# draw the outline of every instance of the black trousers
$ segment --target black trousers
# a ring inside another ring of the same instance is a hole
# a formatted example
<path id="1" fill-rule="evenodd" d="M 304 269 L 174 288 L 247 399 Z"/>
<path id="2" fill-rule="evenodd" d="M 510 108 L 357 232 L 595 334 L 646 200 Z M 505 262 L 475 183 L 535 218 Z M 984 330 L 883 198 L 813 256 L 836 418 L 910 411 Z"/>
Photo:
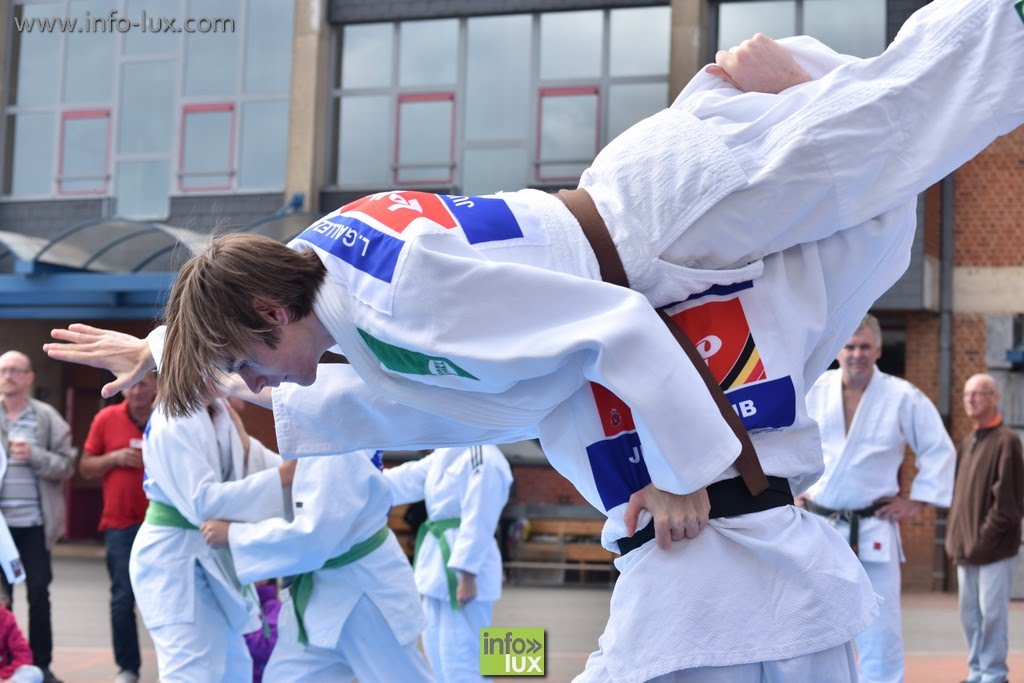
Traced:
<path id="1" fill-rule="evenodd" d="M 10 527 L 11 535 L 18 550 L 25 570 L 28 605 L 28 638 L 35 665 L 42 668 L 50 667 L 52 659 L 52 649 L 53 645 L 49 588 L 52 578 L 51 554 L 46 548 L 44 526 Z M 1 571 L 0 578 L 13 603 L 13 590 Z"/>

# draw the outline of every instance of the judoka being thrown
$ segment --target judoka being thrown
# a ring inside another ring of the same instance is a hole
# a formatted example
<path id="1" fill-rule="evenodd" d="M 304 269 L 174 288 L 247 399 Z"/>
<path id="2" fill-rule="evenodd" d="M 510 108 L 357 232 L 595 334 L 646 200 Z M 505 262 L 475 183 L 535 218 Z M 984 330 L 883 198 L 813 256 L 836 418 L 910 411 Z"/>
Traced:
<path id="1" fill-rule="evenodd" d="M 288 247 L 251 236 L 225 236 L 183 268 L 171 295 L 160 393 L 172 412 L 194 410 L 218 367 L 238 372 L 255 392 L 271 385 L 281 451 L 294 455 L 345 452 L 361 448 L 455 446 L 539 437 L 552 464 L 607 516 L 604 545 L 623 553 L 608 626 L 579 681 L 643 681 L 696 669 L 714 668 L 715 680 L 849 680 L 855 676 L 850 639 L 874 620 L 878 609 L 865 574 L 844 540 L 821 520 L 785 503 L 819 477 L 822 462 L 817 426 L 807 415 L 803 394 L 836 354 L 874 300 L 906 270 L 916 219 L 913 197 L 1024 120 L 1024 23 L 1011 0 L 938 0 L 915 14 L 887 52 L 874 59 L 852 62 L 807 39 L 786 43 L 796 56 L 762 36 L 718 57 L 719 73 L 750 93 L 743 94 L 714 74 L 699 73 L 670 108 L 630 128 L 601 152 L 579 183 L 597 211 L 533 190 L 472 199 L 407 192 L 382 193 L 353 202 L 312 225 Z M 739 441 L 672 334 L 679 329 L 694 341 L 749 432 L 777 499 L 762 507 L 735 478 Z M 61 338 L 95 344 L 53 356 L 98 363 L 105 336 L 79 327 Z M 631 289 L 606 283 L 608 252 L 617 253 Z M 321 353 L 335 346 L 352 365 L 316 369 Z M 636 540 L 655 536 L 664 553 Z M 663 307 L 671 326 L 665 326 L 651 306 Z"/>

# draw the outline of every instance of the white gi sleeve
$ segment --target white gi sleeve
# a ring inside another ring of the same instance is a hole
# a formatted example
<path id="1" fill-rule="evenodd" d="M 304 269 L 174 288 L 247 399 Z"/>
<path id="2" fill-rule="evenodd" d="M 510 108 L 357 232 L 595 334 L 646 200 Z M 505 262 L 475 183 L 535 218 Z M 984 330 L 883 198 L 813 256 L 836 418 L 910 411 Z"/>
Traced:
<path id="1" fill-rule="evenodd" d="M 157 371 L 160 367 L 162 362 L 162 356 L 165 343 L 166 331 L 166 325 L 160 325 L 151 331 L 146 337 L 146 341 L 154 360 Z"/>
<path id="2" fill-rule="evenodd" d="M 909 498 L 940 507 L 949 507 L 951 503 L 956 464 L 956 451 L 939 414 L 931 400 L 915 387 L 911 387 L 900 406 L 900 423 L 903 436 L 915 454 L 918 471 L 911 488 Z"/>
<path id="3" fill-rule="evenodd" d="M 214 438 L 212 431 L 201 421 L 209 419 L 204 412 L 170 421 L 161 413 L 158 417 L 154 412 L 154 419 L 148 436 L 144 453 L 146 473 L 158 483 L 160 491 L 179 512 L 191 523 L 198 526 L 208 519 L 255 521 L 283 514 L 284 501 L 280 476 L 277 469 L 268 469 L 236 481 L 222 482 L 221 474 L 210 461 L 206 450 L 209 446 L 201 436 L 208 431 L 210 438 Z"/>
<path id="4" fill-rule="evenodd" d="M 495 542 L 495 532 L 503 509 L 508 499 L 510 482 L 505 472 L 493 458 L 505 458 L 495 446 L 474 447 L 473 453 L 462 468 L 460 476 L 462 490 L 460 524 L 457 530 L 448 565 L 451 569 L 477 575 L 489 549 Z M 495 452 L 483 454 L 482 449 Z"/>
<path id="5" fill-rule="evenodd" d="M 232 523 L 229 528 L 229 544 L 239 579 L 244 583 L 319 570 L 326 561 L 343 552 L 362 539 L 349 538 L 354 522 L 359 519 L 361 510 L 387 489 L 383 482 L 376 486 L 364 476 L 358 476 L 359 467 L 350 472 L 345 466 L 347 459 L 367 459 L 366 453 L 350 453 L 335 458 L 307 458 L 299 461 L 293 485 L 294 499 L 302 501 L 302 507 L 294 509 L 294 518 L 290 523 L 282 518 L 270 518 L 254 523 Z M 386 522 L 382 513 L 379 527 Z"/>
<path id="6" fill-rule="evenodd" d="M 1012 0 L 945 0 L 931 3 L 913 15 L 883 55 L 843 65 L 818 80 L 796 86 L 774 96 L 755 93 L 728 98 L 739 102 L 700 110 L 701 97 L 687 103 L 690 91 L 684 90 L 676 105 L 711 123 L 719 116 L 716 128 L 744 170 L 749 184 L 712 207 L 698 222 L 708 229 L 687 231 L 672 248 L 675 255 L 711 267 L 778 252 L 796 244 L 817 241 L 839 230 L 856 226 L 907 201 L 976 155 L 997 137 L 1013 130 L 1024 120 L 1024 60 L 1015 58 L 1024 39 L 1024 23 Z M 740 106 L 747 99 L 767 99 L 770 104 L 750 108 L 759 114 L 734 120 L 726 106 Z M 759 216 L 771 217 L 752 231 L 750 221 Z M 714 102 L 717 95 L 698 94 Z"/>
<path id="7" fill-rule="evenodd" d="M 420 459 L 408 461 L 398 466 L 384 469 L 383 474 L 391 490 L 394 504 L 399 505 L 412 503 L 421 501 L 425 499 L 425 482 L 432 463 L 435 458 L 432 453 Z"/>
<path id="8" fill-rule="evenodd" d="M 651 480 L 658 489 L 677 494 L 689 493 L 707 484 L 734 462 L 740 450 L 738 439 L 726 424 L 699 374 L 644 296 L 622 287 L 519 264 L 488 261 L 468 244 L 445 234 L 426 234 L 409 243 L 402 277 L 413 274 L 396 296 L 394 312 L 381 329 L 368 331 L 405 348 L 425 348 L 442 357 L 460 359 L 471 374 L 477 368 L 491 386 L 506 381 L 509 391 L 483 396 L 474 389 L 434 386 L 429 390 L 409 384 L 391 384 L 388 389 L 397 399 L 424 408 L 443 403 L 445 411 L 468 421 L 506 420 L 510 427 L 525 418 L 512 411 L 489 410 L 489 405 L 507 403 L 513 408 L 529 401 L 530 415 L 551 411 L 571 397 L 586 380 L 601 384 L 630 406 L 642 443 Z M 427 317 L 423 311 L 442 312 Z"/>
<path id="9" fill-rule="evenodd" d="M 464 423 L 389 399 L 367 385 L 348 364 L 320 364 L 317 371 L 317 378 L 313 385 L 305 387 L 294 384 L 283 384 L 272 391 L 273 410 L 279 450 L 287 459 L 315 455 L 330 455 L 364 449 L 416 450 L 440 447 L 468 446 L 479 443 L 508 443 L 535 438 L 538 433 L 531 427 L 520 429 L 496 429 Z"/>
<path id="10" fill-rule="evenodd" d="M 247 466 L 246 475 L 265 470 L 278 467 L 282 464 L 283 460 L 278 454 L 254 437 L 250 437 L 250 445 L 247 457 Z"/>

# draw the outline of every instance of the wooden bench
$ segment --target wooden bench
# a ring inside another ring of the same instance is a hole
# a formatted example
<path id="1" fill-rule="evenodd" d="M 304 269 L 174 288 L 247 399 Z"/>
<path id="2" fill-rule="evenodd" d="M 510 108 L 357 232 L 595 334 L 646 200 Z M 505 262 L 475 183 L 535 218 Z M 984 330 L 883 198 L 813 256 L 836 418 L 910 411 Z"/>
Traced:
<path id="1" fill-rule="evenodd" d="M 567 518 L 530 518 L 530 535 L 510 551 L 511 558 L 505 561 L 504 566 L 509 572 L 510 580 L 522 581 L 525 570 L 533 573 L 546 572 L 543 576 L 558 583 L 564 583 L 566 571 L 577 571 L 580 582 L 586 582 L 587 571 L 608 573 L 609 582 L 613 582 L 617 572 L 612 562 L 617 556 L 600 545 L 600 536 L 604 521 L 600 518 L 577 519 Z"/>

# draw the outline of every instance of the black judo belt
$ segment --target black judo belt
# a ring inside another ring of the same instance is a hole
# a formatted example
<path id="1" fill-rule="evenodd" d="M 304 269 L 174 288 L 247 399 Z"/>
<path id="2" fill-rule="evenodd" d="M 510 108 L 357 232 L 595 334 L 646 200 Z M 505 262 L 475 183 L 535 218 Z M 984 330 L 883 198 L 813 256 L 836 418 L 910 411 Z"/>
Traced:
<path id="1" fill-rule="evenodd" d="M 658 308 L 657 313 L 686 355 L 704 382 L 720 413 L 741 444 L 741 451 L 734 465 L 741 476 L 712 484 L 707 488 L 711 502 L 711 518 L 741 515 L 791 504 L 793 500 L 787 479 L 773 477 L 766 477 L 745 427 L 693 343 L 664 310 Z M 581 188 L 574 190 L 561 190 L 556 194 L 577 221 L 596 257 L 602 281 L 629 289 L 628 277 L 606 225 L 601 217 L 593 200 L 587 191 Z M 654 538 L 653 522 L 631 536 L 617 541 L 622 555 Z"/>
<path id="2" fill-rule="evenodd" d="M 884 503 L 876 503 L 861 509 L 855 509 L 836 510 L 819 505 L 810 500 L 805 500 L 804 503 L 808 511 L 832 520 L 840 520 L 849 523 L 849 544 L 855 553 L 859 553 L 859 525 L 860 519 L 873 517 L 878 509 L 882 507 Z"/>

